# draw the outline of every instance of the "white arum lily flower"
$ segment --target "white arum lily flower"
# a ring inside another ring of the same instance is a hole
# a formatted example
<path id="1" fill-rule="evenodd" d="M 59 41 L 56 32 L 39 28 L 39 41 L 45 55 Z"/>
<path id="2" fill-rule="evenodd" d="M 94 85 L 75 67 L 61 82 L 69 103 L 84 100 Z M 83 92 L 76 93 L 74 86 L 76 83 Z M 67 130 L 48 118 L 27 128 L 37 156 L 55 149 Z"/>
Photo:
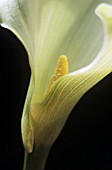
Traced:
<path id="1" fill-rule="evenodd" d="M 24 168 L 26 170 L 40 170 L 44 169 L 46 159 L 50 148 L 58 136 L 64 125 L 71 111 L 83 95 L 92 87 L 112 71 L 112 5 L 103 3 L 106 2 L 102 0 L 38 0 L 0 0 L 0 21 L 2 26 L 12 31 L 23 44 L 28 54 L 32 74 L 28 92 L 24 108 L 22 120 L 22 132 L 23 142 L 26 149 L 26 156 Z M 102 27 L 103 22 L 104 32 L 103 34 Z M 94 13 L 95 7 L 97 16 Z M 104 33 L 104 41 L 102 39 Z M 107 0 L 106 3 L 111 2 Z"/>

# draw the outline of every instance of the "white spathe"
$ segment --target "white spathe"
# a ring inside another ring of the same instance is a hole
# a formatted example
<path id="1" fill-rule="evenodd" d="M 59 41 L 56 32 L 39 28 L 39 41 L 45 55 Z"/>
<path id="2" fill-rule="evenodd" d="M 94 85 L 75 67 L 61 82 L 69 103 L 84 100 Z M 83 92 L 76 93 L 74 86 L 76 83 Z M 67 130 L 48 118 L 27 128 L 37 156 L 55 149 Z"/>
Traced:
<path id="1" fill-rule="evenodd" d="M 26 148 L 31 152 L 33 148 L 34 139 L 36 143 L 43 142 L 47 140 L 47 144 L 52 144 L 58 136 L 66 121 L 72 109 L 83 95 L 88 90 L 108 74 L 112 71 L 112 52 L 111 45 L 112 39 L 111 35 L 112 25 L 112 9 L 111 5 L 103 4 L 104 0 L 54 0 L 0 0 L 0 21 L 2 26 L 10 30 L 18 37 L 25 47 L 28 54 L 30 66 L 31 66 L 32 75 L 23 115 L 22 122 L 22 127 L 23 141 Z M 55 82 L 50 92 L 46 96 L 44 95 L 60 55 L 67 55 L 69 63 L 69 73 Z M 103 22 L 104 28 L 104 41 L 102 44 L 103 38 L 103 28 L 101 23 L 97 16 L 93 14 L 95 9 L 99 3 L 103 3 L 97 7 L 96 12 Z M 106 3 L 110 3 L 112 0 L 106 0 Z M 88 65 L 91 61 L 92 63 Z"/>

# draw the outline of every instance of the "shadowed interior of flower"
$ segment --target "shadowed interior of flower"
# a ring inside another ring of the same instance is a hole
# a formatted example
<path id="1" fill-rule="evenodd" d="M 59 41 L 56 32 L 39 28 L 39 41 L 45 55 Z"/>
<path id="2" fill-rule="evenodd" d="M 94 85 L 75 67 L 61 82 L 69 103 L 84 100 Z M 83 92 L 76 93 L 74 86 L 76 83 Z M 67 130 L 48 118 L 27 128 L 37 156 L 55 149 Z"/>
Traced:
<path id="1" fill-rule="evenodd" d="M 44 145 L 49 148 L 57 138 L 61 131 L 71 111 L 83 95 L 92 87 L 112 71 L 112 47 L 111 49 L 112 41 L 112 6 L 108 4 L 100 4 L 96 9 L 96 13 L 102 21 L 104 29 L 104 42 L 102 48 L 101 47 L 101 41 L 102 29 L 100 21 L 95 18 L 95 15 L 91 14 L 99 1 L 85 0 L 84 6 L 79 11 L 81 0 L 77 2 L 72 0 L 58 1 L 55 0 L 46 2 L 45 0 L 39 1 L 34 0 L 31 2 L 21 1 L 21 2 L 12 0 L 10 1 L 1 1 L 0 7 L 1 15 L 0 15 L 2 26 L 11 30 L 21 41 L 27 50 L 32 73 L 28 92 L 23 112 L 22 121 L 22 132 L 23 142 L 26 149 L 32 155 L 37 151 L 40 145 Z M 90 21 L 90 23 L 86 24 L 86 20 L 82 22 L 85 17 L 84 13 L 87 13 L 87 17 Z M 78 63 L 75 71 L 74 72 L 75 62 Z M 29 12 L 27 16 L 25 7 Z M 32 16 L 32 10 L 34 15 L 36 19 Z M 82 33 L 85 27 L 85 34 Z M 95 28 L 91 29 L 95 23 Z M 88 48 L 90 43 L 92 48 Z M 73 56 L 77 56 L 78 53 L 80 58 Z M 82 27 L 77 30 L 80 25 Z M 101 48 L 99 54 L 98 52 L 100 48 Z M 68 71 L 68 66 L 69 68 L 69 74 Z M 101 30 L 101 32 L 97 31 Z"/>

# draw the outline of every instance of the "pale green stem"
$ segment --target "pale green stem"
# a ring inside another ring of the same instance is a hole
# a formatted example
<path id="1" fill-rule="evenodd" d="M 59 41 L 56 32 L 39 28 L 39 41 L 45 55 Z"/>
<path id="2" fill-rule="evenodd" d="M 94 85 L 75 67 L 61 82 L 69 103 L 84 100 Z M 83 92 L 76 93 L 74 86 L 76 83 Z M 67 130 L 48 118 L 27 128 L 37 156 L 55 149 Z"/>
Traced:
<path id="1" fill-rule="evenodd" d="M 48 147 L 43 146 L 39 146 L 38 149 L 35 150 L 31 153 L 27 153 L 29 152 L 25 151 L 25 157 L 23 170 L 44 170 L 46 162 L 50 148 Z"/>

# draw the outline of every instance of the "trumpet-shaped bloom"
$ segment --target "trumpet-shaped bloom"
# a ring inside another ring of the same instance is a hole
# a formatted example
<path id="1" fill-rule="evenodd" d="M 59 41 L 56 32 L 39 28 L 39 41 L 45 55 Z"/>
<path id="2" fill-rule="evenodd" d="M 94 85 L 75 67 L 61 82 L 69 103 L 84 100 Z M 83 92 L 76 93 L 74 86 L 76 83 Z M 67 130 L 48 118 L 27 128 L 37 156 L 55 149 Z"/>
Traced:
<path id="1" fill-rule="evenodd" d="M 22 121 L 22 133 L 24 145 L 28 152 L 32 152 L 34 146 L 35 151 L 41 143 L 47 146 L 51 146 L 56 139 L 64 125 L 71 111 L 82 96 L 85 93 L 99 81 L 112 71 L 112 50 L 111 46 L 112 38 L 112 8 L 111 4 L 104 4 L 105 1 L 101 0 L 59 0 L 0 0 L 0 21 L 2 26 L 12 31 L 23 44 L 28 54 L 32 74 L 23 114 Z M 99 19 L 94 13 L 95 8 Z M 106 3 L 110 3 L 110 0 L 106 0 Z M 102 4 L 97 7 L 98 3 L 104 3 Z"/>

